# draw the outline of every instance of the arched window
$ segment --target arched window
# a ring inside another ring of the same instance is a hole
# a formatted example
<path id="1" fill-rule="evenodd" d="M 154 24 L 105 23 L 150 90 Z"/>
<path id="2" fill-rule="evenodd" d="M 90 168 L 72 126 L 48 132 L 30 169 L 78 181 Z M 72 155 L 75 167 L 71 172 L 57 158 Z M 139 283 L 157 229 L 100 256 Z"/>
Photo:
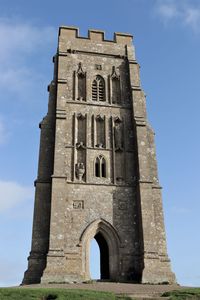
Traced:
<path id="1" fill-rule="evenodd" d="M 105 158 L 102 155 L 98 156 L 95 160 L 95 176 L 98 177 L 102 178 L 106 178 L 106 162 Z"/>
<path id="2" fill-rule="evenodd" d="M 95 175 L 96 177 L 100 177 L 100 160 L 97 156 L 95 163 Z"/>
<path id="3" fill-rule="evenodd" d="M 97 74 L 96 79 L 93 80 L 92 87 L 92 100 L 95 101 L 105 101 L 105 82 L 103 78 L 99 75 L 98 76 Z"/>

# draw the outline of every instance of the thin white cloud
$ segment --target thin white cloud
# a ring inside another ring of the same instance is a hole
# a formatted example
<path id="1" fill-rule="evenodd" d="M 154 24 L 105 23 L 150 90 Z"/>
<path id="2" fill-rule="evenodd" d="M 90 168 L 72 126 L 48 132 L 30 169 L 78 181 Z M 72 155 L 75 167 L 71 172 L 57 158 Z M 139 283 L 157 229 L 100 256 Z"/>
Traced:
<path id="1" fill-rule="evenodd" d="M 0 39 L 1 43 L 0 52 L 0 92 L 6 95 L 10 95 L 10 92 L 13 92 L 15 96 L 15 101 L 18 99 L 23 100 L 31 99 L 32 94 L 36 99 L 36 95 L 38 84 L 45 81 L 45 75 L 38 71 L 39 59 L 49 51 L 50 48 L 55 49 L 55 41 L 57 37 L 57 33 L 55 28 L 50 26 L 38 26 L 30 24 L 17 20 L 0 18 Z M 2 96 L 1 101 L 5 100 Z"/>
<path id="2" fill-rule="evenodd" d="M 7 181 L 0 181 L 0 213 L 2 213 L 6 211 L 15 207 L 24 201 L 33 198 L 33 189 L 34 188 L 30 187 L 23 186 L 15 182 Z"/>
<path id="3" fill-rule="evenodd" d="M 4 60 L 8 58 L 13 54 L 17 55 L 21 53 L 22 54 L 28 54 L 40 49 L 41 52 L 41 47 L 45 47 L 52 43 L 55 40 L 56 32 L 55 28 L 50 26 L 39 27 L 11 19 L 4 19 L 0 18 L 0 38 L 1 42 L 0 53 L 0 57 L 1 61 L 7 62 Z"/>
<path id="4" fill-rule="evenodd" d="M 198 31 L 199 33 L 200 19 L 200 7 L 198 8 L 188 7 L 186 11 L 185 12 L 185 16 L 184 20 L 185 24 L 191 27 L 194 31 Z"/>
<path id="5" fill-rule="evenodd" d="M 0 89 L 8 91 L 9 93 L 12 92 L 21 99 L 26 98 L 27 101 L 27 96 L 31 97 L 31 91 L 34 91 L 35 86 L 36 86 L 41 83 L 44 79 L 42 76 L 42 74 L 38 74 L 32 69 L 22 65 L 21 67 L 13 66 L 8 67 L 4 69 L 4 72 L 0 72 Z M 4 101 L 3 97 L 1 101 Z"/>
<path id="6" fill-rule="evenodd" d="M 200 32 L 200 4 L 196 4 L 192 1 L 186 0 L 157 0 L 156 5 L 156 13 L 161 19 L 165 25 L 167 24 L 171 24 L 172 21 L 177 22 L 183 26 L 187 27 L 191 29 L 195 32 Z"/>
<path id="7" fill-rule="evenodd" d="M 179 12 L 176 5 L 174 4 L 176 3 L 166 2 L 162 2 L 161 4 L 160 2 L 157 8 L 157 13 L 164 18 L 164 19 L 169 20 L 173 18 L 176 18 L 179 14 Z"/>

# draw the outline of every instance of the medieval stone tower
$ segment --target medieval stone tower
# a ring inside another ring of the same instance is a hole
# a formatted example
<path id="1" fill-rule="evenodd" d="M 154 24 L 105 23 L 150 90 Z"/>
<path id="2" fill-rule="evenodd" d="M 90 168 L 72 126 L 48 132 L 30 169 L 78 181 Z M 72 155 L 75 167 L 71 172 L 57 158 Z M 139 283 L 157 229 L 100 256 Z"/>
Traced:
<path id="1" fill-rule="evenodd" d="M 158 179 L 154 140 L 154 133 L 148 123 L 146 115 L 145 96 L 140 84 L 139 68 L 132 43 L 131 34 L 115 33 L 114 40 L 104 40 L 104 31 L 90 30 L 87 38 L 79 36 L 78 29 L 73 27 L 60 27 L 57 53 L 54 57 L 54 77 L 49 87 L 49 105 L 47 114 L 40 124 L 41 131 L 38 176 L 35 182 L 36 187 L 32 242 L 32 247 L 28 261 L 28 269 L 24 274 L 23 284 L 41 283 L 82 281 L 90 279 L 89 265 L 90 241 L 95 237 L 100 249 L 100 262 L 101 278 L 116 281 L 128 281 L 144 283 L 173 283 L 176 279 L 171 271 L 169 259 L 167 255 L 161 194 L 161 189 Z"/>

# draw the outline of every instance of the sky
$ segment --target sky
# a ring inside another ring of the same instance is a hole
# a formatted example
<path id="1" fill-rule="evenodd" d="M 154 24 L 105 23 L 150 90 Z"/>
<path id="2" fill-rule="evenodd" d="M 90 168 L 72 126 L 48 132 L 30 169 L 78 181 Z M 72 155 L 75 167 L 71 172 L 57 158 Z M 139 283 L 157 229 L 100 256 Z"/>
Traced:
<path id="1" fill-rule="evenodd" d="M 168 249 L 168 253 L 171 260 L 172 268 L 176 275 L 178 283 L 189 286 L 200 286 L 200 191 L 199 186 L 200 172 L 200 140 L 199 136 L 200 128 L 199 114 L 200 110 L 200 0 L 103 0 L 99 1 L 87 0 L 66 1 L 66 0 L 49 1 L 29 0 L 0 0 L 0 163 L 0 286 L 19 285 L 27 266 L 27 257 L 30 251 L 34 197 L 33 183 L 37 175 L 39 140 L 40 133 L 38 125 L 46 113 L 48 100 L 47 86 L 52 79 L 53 70 L 52 57 L 56 53 L 58 29 L 62 24 L 80 27 L 80 36 L 87 36 L 87 29 L 98 29 L 105 30 L 107 39 L 113 39 L 113 32 L 127 32 L 133 34 L 137 60 L 141 67 L 140 71 L 142 86 L 147 96 L 147 105 L 148 119 L 156 134 L 156 146 L 160 183 L 163 188 L 163 200 Z M 93 277 L 97 276 L 98 263 L 94 266 L 93 259 L 91 270 Z"/>

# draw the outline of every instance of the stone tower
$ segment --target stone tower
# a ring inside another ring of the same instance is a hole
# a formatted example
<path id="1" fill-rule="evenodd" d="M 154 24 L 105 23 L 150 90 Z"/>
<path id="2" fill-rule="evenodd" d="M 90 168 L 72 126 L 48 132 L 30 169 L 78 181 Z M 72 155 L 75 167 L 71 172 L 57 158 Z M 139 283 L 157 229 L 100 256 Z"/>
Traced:
<path id="1" fill-rule="evenodd" d="M 88 37 L 80 37 L 77 28 L 64 26 L 59 28 L 58 50 L 53 59 L 54 65 L 54 78 L 48 88 L 49 94 L 49 105 L 47 114 L 40 124 L 41 134 L 38 174 L 35 184 L 36 189 L 32 239 L 32 247 L 28 261 L 28 269 L 24 274 L 23 284 L 59 282 L 69 282 L 90 280 L 89 268 L 90 244 L 91 239 L 95 238 L 100 248 L 100 263 L 101 279 L 147 283 L 175 283 L 175 276 L 171 271 L 169 259 L 167 255 L 162 203 L 161 190 L 158 179 L 154 140 L 154 133 L 148 123 L 146 115 L 145 95 L 140 85 L 139 66 L 136 60 L 131 34 L 115 33 L 114 40 L 105 40 L 103 31 L 89 30 Z"/>

